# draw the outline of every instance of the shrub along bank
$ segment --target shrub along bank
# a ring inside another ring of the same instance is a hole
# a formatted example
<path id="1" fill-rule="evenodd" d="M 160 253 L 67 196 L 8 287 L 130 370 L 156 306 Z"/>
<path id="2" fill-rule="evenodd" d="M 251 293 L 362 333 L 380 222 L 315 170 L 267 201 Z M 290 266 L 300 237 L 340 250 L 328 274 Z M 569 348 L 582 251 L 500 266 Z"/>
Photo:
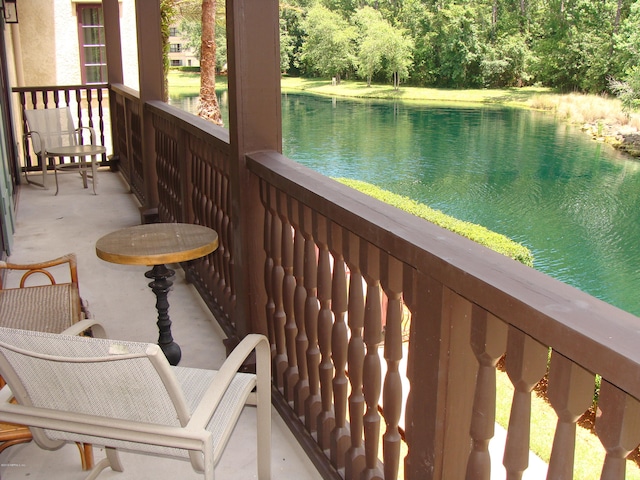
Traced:
<path id="1" fill-rule="evenodd" d="M 366 182 L 342 178 L 336 178 L 339 182 L 393 206 L 431 222 L 441 227 L 470 239 L 499 253 L 507 256 L 533 268 L 533 254 L 528 248 L 516 242 L 501 234 L 492 231 L 482 226 L 454 218 L 409 198 L 382 189 Z"/>

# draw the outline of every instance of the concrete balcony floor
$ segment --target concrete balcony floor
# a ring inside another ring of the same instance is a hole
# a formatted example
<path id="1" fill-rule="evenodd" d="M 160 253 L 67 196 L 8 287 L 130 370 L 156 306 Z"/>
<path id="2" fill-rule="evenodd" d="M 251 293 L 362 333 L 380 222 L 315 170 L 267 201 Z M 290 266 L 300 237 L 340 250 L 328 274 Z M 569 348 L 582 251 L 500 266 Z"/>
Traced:
<path id="1" fill-rule="evenodd" d="M 75 173 L 59 174 L 60 192 L 56 197 L 53 176 L 49 178 L 50 190 L 31 185 L 20 186 L 15 232 L 10 261 L 24 263 L 49 260 L 73 251 L 77 256 L 81 297 L 88 301 L 91 314 L 103 323 L 110 338 L 149 342 L 157 342 L 155 298 L 144 275 L 146 267 L 117 265 L 100 260 L 95 253 L 95 242 L 102 236 L 117 229 L 140 224 L 138 204 L 119 175 L 102 169 L 98 175 L 97 195 L 93 195 L 91 188 L 83 189 L 80 177 Z M 225 360 L 224 334 L 192 286 L 185 282 L 183 271 L 174 265 L 176 273 L 169 297 L 173 336 L 182 349 L 182 366 L 217 369 Z M 79 454 L 75 445 L 68 445 L 57 451 L 44 451 L 31 442 L 10 447 L 0 454 L 0 477 L 4 480 L 28 478 L 35 480 L 71 480 L 84 478 L 87 474 L 81 470 Z M 277 413 L 272 409 L 272 478 L 317 479 L 321 477 Z M 247 407 L 216 470 L 216 479 L 255 479 L 255 455 L 254 412 Z M 194 472 L 188 462 L 149 456 L 120 453 L 125 472 L 102 471 L 100 479 L 199 479 L 203 476 Z M 105 456 L 101 447 L 93 447 L 96 462 Z"/>

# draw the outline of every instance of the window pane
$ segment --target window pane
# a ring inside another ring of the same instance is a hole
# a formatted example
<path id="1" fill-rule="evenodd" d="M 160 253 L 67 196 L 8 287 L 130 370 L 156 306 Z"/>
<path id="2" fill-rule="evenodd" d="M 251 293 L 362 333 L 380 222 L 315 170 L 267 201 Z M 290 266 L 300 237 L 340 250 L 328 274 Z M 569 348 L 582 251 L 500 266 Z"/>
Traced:
<path id="1" fill-rule="evenodd" d="M 103 25 L 102 13 L 102 9 L 97 7 L 82 7 L 81 10 L 81 23 L 86 26 L 87 25 Z"/>
<path id="2" fill-rule="evenodd" d="M 89 65 L 92 64 L 102 64 L 106 62 L 106 53 L 104 48 L 100 47 L 85 47 L 84 51 L 85 55 L 85 64 Z"/>
<path id="3" fill-rule="evenodd" d="M 104 45 L 105 43 L 104 28 L 100 27 L 91 27 L 82 29 L 84 38 L 84 45 Z"/>
<path id="4" fill-rule="evenodd" d="M 102 83 L 104 78 L 106 78 L 106 67 L 101 65 L 88 65 L 85 67 L 87 74 L 87 83 Z"/>

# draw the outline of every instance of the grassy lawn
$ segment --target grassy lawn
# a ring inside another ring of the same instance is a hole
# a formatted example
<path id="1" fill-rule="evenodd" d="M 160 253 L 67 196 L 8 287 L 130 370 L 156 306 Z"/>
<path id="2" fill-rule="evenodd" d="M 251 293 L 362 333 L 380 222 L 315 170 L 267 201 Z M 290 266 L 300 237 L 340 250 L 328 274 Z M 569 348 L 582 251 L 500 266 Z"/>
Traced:
<path id="1" fill-rule="evenodd" d="M 499 89 L 470 89 L 462 90 L 426 88 L 403 86 L 397 91 L 390 85 L 373 84 L 368 87 L 365 81 L 343 81 L 338 85 L 333 86 L 330 80 L 300 78 L 296 77 L 283 77 L 281 82 L 282 90 L 295 90 L 318 94 L 363 98 L 398 99 L 405 101 L 453 102 L 467 104 L 487 103 L 529 107 L 534 98 L 540 96 L 555 95 L 550 89 L 538 87 Z"/>
<path id="2" fill-rule="evenodd" d="M 554 113 L 559 120 L 569 123 L 581 125 L 586 124 L 597 125 L 598 129 L 609 130 L 603 134 L 611 135 L 624 128 L 630 128 L 635 131 L 640 130 L 640 113 L 636 112 L 628 116 L 622 110 L 620 101 L 615 98 L 598 95 L 585 95 L 577 93 L 561 94 L 545 87 L 532 87 L 497 89 L 469 89 L 463 90 L 427 88 L 401 86 L 397 91 L 389 84 L 375 84 L 368 86 L 362 81 L 343 80 L 339 85 L 333 85 L 330 79 L 290 77 L 284 76 L 280 82 L 283 92 L 304 92 L 321 95 L 361 98 L 396 99 L 406 102 L 424 102 L 476 106 L 480 104 L 492 104 L 542 110 Z M 169 74 L 169 92 L 171 97 L 183 95 L 194 96 L 199 94 L 199 73 L 172 70 Z M 227 76 L 217 76 L 216 83 L 219 88 L 226 88 Z"/>
<path id="3" fill-rule="evenodd" d="M 553 439 L 556 428 L 557 416 L 552 408 L 545 400 L 534 394 L 532 395 L 530 449 L 543 460 L 547 463 L 549 462 Z M 599 480 L 605 456 L 605 451 L 597 436 L 585 429 L 578 427 L 576 436 L 574 480 Z M 496 417 L 496 422 L 505 428 L 508 424 L 513 394 L 513 386 L 506 373 L 498 371 L 496 384 L 497 388 Z M 634 462 L 627 460 L 626 478 L 630 480 L 640 480 L 640 470 Z"/>

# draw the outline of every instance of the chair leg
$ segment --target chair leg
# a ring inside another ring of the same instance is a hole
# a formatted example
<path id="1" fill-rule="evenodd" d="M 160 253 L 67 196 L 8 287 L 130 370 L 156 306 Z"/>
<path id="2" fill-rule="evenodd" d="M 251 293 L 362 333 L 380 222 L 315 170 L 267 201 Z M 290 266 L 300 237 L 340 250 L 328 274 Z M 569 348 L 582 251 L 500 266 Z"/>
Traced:
<path id="1" fill-rule="evenodd" d="M 93 193 L 97 195 L 97 193 L 96 189 L 98 180 L 97 173 L 97 158 L 95 155 L 91 157 L 91 161 L 92 179 Z"/>
<path id="2" fill-rule="evenodd" d="M 55 159 L 54 161 L 54 179 L 55 177 L 56 190 L 55 195 L 58 195 L 59 189 L 57 173 L 58 169 L 56 165 L 55 164 Z"/>
<path id="3" fill-rule="evenodd" d="M 80 453 L 82 468 L 82 470 L 92 470 L 94 461 L 93 453 L 93 449 L 91 444 L 82 443 L 76 442 L 76 446 L 78 447 Z"/>
<path id="4" fill-rule="evenodd" d="M 123 468 L 121 463 L 116 449 L 108 447 L 105 448 L 106 457 L 96 464 L 89 474 L 85 480 L 95 480 L 102 471 L 108 467 L 117 472 L 123 472 Z"/>

